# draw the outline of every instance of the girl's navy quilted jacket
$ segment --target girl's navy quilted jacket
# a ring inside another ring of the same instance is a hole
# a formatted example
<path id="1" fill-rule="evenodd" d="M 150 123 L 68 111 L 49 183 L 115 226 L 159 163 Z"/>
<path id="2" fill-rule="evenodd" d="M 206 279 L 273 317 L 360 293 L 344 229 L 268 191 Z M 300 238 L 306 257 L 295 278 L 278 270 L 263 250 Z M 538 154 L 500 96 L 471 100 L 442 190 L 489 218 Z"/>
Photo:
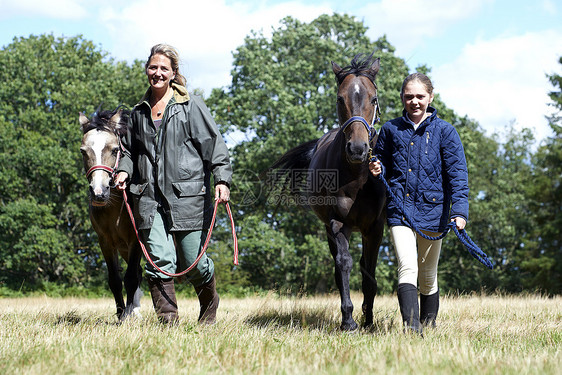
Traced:
<path id="1" fill-rule="evenodd" d="M 418 228 L 434 232 L 443 232 L 451 218 L 459 216 L 468 221 L 468 172 L 463 147 L 456 129 L 449 123 L 437 117 L 436 108 L 428 107 L 428 112 L 432 113 L 415 131 L 412 124 L 406 121 L 406 111 L 402 117 L 394 119 L 384 124 L 380 131 L 374 152 L 382 163 L 384 174 L 393 192 L 399 201 L 388 200 L 387 217 L 389 226 L 406 225 L 402 213 L 407 214 Z"/>

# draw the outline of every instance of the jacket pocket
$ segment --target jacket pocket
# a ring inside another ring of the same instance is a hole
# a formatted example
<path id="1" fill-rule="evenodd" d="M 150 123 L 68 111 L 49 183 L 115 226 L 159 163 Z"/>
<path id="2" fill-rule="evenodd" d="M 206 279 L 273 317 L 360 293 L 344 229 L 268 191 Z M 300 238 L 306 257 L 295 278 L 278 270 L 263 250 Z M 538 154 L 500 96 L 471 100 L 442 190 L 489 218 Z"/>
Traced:
<path id="1" fill-rule="evenodd" d="M 422 201 L 417 210 L 418 226 L 421 228 L 437 228 L 442 221 L 444 216 L 446 216 L 446 208 L 444 204 L 444 193 L 440 191 L 424 191 Z"/>
<path id="2" fill-rule="evenodd" d="M 130 184 L 129 187 L 130 192 L 134 195 L 142 195 L 145 189 L 148 184 L 148 182 L 140 184 Z"/>
<path id="3" fill-rule="evenodd" d="M 182 181 L 180 182 L 173 182 L 172 184 L 174 191 L 178 197 L 184 197 L 204 195 L 206 192 L 206 188 L 204 185 L 204 181 Z"/>
<path id="4" fill-rule="evenodd" d="M 203 179 L 203 163 L 197 151 L 193 145 L 191 139 L 187 139 L 180 145 L 176 154 L 176 159 L 178 174 L 178 178 L 183 179 L 198 180 Z"/>
<path id="5" fill-rule="evenodd" d="M 443 203 L 444 198 L 443 193 L 444 192 L 436 191 L 427 191 L 423 192 L 423 195 L 425 202 L 439 204 Z"/>

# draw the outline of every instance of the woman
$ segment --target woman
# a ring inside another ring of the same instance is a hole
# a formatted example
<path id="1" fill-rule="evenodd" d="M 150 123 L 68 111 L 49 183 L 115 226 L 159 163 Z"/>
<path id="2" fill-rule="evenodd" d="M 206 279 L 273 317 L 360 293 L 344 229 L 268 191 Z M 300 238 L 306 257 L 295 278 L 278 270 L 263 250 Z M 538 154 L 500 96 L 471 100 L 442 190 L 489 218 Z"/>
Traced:
<path id="1" fill-rule="evenodd" d="M 215 198 L 219 203 L 229 201 L 229 188 L 232 172 L 227 147 L 212 117 L 201 98 L 189 95 L 185 87 L 185 78 L 179 73 L 179 57 L 177 51 L 169 45 L 159 44 L 152 48 L 145 69 L 150 87 L 142 99 L 132 110 L 129 132 L 123 140 L 124 151 L 115 180 L 120 189 L 125 189 L 130 178 L 129 188 L 133 196 L 135 219 L 142 238 L 151 258 L 158 267 L 168 273 L 176 273 L 189 267 L 200 253 L 210 221 L 213 207 L 210 195 L 211 173 L 214 178 Z M 219 299 L 216 289 L 213 261 L 204 254 L 196 266 L 187 275 L 188 279 L 194 286 L 200 302 L 199 322 L 210 324 L 215 322 Z M 161 323 L 175 323 L 178 318 L 174 281 L 147 263 L 146 268 L 147 278 L 155 310 Z"/>
<path id="2" fill-rule="evenodd" d="M 385 123 L 381 129 L 375 148 L 378 161 L 369 163 L 371 172 L 377 178 L 385 167 L 384 175 L 398 200 L 388 200 L 387 219 L 398 262 L 398 296 L 401 314 L 406 328 L 422 333 L 422 325 L 434 325 L 439 307 L 439 293 L 437 279 L 437 269 L 442 240 L 430 241 L 418 236 L 403 217 L 408 215 L 415 226 L 425 234 L 434 237 L 444 231 L 449 221 L 454 221 L 458 229 L 464 229 L 468 216 L 468 177 L 465 156 L 459 135 L 452 125 L 437 117 L 437 110 L 430 106 L 434 98 L 432 82 L 422 73 L 413 73 L 404 80 L 400 94 L 404 107 L 403 116 Z M 418 304 L 417 286 L 419 282 L 420 304 Z"/>

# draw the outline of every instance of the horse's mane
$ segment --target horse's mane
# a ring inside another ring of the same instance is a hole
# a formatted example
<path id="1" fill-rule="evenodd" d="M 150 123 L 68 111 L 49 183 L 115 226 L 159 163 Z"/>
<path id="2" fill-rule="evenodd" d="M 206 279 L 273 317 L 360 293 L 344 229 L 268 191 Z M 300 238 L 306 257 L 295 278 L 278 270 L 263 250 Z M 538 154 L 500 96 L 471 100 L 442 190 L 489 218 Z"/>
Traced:
<path id="1" fill-rule="evenodd" d="M 102 110 L 100 106 L 84 130 L 84 134 L 93 129 L 115 132 L 118 135 L 124 135 L 125 132 L 126 134 L 128 119 L 129 121 L 130 111 L 126 109 L 122 105 L 113 110 Z M 110 120 L 118 111 L 121 111 L 120 121 L 116 123 Z"/>
<path id="2" fill-rule="evenodd" d="M 341 84 L 342 82 L 348 75 L 353 74 L 357 76 L 361 75 L 367 77 L 373 82 L 375 81 L 375 75 L 371 74 L 371 70 L 369 69 L 376 59 L 374 57 L 374 52 L 369 55 L 363 54 L 357 54 L 352 60 L 349 66 L 344 67 L 337 75 L 336 77 L 338 84 Z"/>

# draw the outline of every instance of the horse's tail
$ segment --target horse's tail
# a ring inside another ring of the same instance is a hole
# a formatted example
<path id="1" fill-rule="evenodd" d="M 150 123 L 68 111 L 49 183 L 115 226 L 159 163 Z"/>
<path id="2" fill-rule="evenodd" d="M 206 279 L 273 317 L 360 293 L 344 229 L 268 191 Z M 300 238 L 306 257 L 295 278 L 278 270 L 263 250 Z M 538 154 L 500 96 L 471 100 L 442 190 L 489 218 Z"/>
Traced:
<path id="1" fill-rule="evenodd" d="M 287 152 L 276 161 L 261 175 L 262 179 L 266 179 L 267 184 L 271 187 L 277 187 L 283 189 L 289 188 L 294 193 L 299 193 L 293 190 L 294 185 L 294 179 L 297 178 L 297 174 L 298 172 L 301 178 L 308 169 L 318 141 L 320 139 L 315 139 L 297 146 Z"/>
<path id="2" fill-rule="evenodd" d="M 269 169 L 272 170 L 287 170 L 308 169 L 317 143 L 319 139 L 315 139 L 302 144 L 292 149 L 287 152 L 276 161 Z"/>

